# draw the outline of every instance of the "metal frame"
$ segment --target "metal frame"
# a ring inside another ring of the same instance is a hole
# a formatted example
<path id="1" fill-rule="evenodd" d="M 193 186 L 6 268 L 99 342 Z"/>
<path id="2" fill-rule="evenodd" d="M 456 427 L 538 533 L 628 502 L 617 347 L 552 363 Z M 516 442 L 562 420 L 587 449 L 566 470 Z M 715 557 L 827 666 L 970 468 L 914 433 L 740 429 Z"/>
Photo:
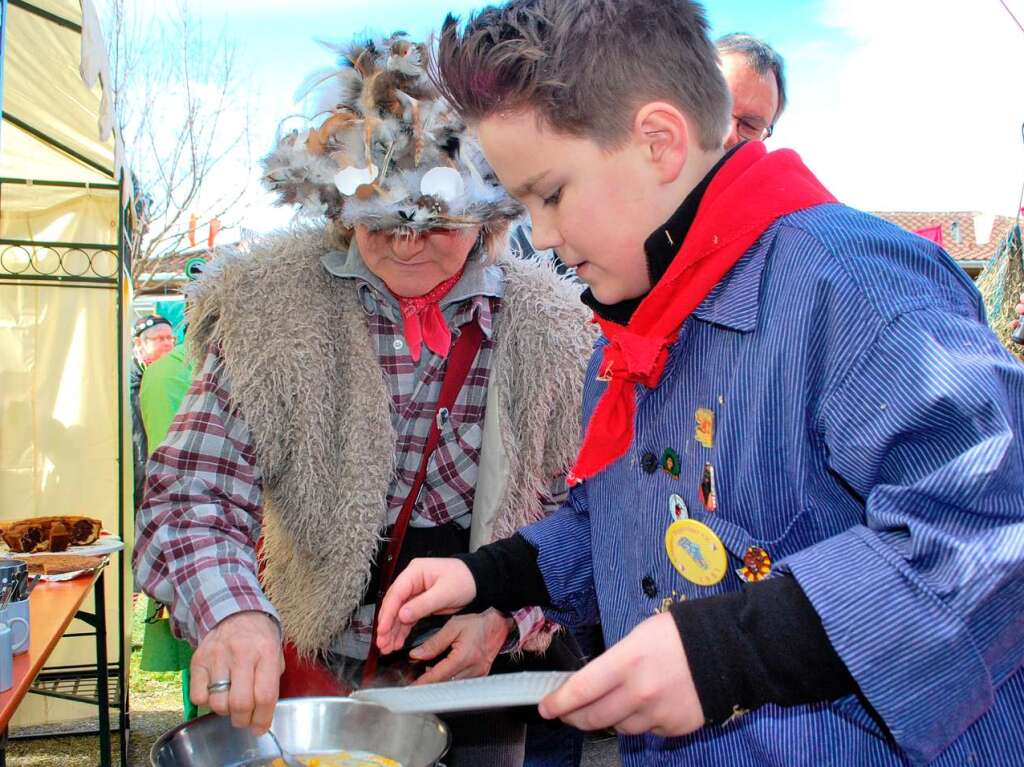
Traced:
<path id="1" fill-rule="evenodd" d="M 72 157 L 83 164 L 99 172 L 112 177 L 113 171 L 88 158 L 53 138 L 48 136 L 42 131 L 3 110 L 2 117 L 3 121 L 10 122 L 30 134 L 47 144 Z"/>
<path id="2" fill-rule="evenodd" d="M 125 229 L 128 219 L 122 179 L 115 178 L 113 170 L 84 156 L 45 133 L 4 111 L 0 122 L 10 122 L 61 153 L 110 178 L 110 182 L 94 183 L 1 177 L 0 182 L 0 203 L 5 185 L 18 185 L 118 191 L 118 222 L 116 243 L 47 242 L 0 238 L 0 259 L 12 250 L 23 249 L 28 256 L 26 269 L 15 273 L 0 265 L 0 285 L 20 284 L 41 285 L 57 288 L 87 288 L 116 291 L 117 410 L 118 534 L 124 539 L 127 509 L 124 485 L 126 455 L 124 444 L 126 387 L 125 382 L 125 300 L 126 278 Z M 95 704 L 99 709 L 98 733 L 103 766 L 111 764 L 111 707 L 120 710 L 119 720 L 114 730 L 120 734 L 120 764 L 127 764 L 129 721 L 126 626 L 126 555 L 123 551 L 117 558 L 118 637 L 116 662 L 108 662 L 104 580 L 102 571 L 94 586 L 94 614 L 79 610 L 75 616 L 95 629 L 85 635 L 95 635 L 97 662 L 94 667 L 44 667 L 30 691 L 37 694 Z M 32 4 L 29 0 L 0 0 L 0 96 L 3 91 L 3 63 L 6 46 L 8 5 L 29 12 L 62 28 L 81 34 L 81 26 Z M 75 684 L 95 678 L 95 695 L 79 695 L 62 691 L 59 684 L 66 682 Z M 67 274 L 63 267 L 69 253 L 79 253 L 89 264 L 81 274 Z M 58 267 L 48 273 L 39 269 L 38 249 L 56 255 Z M 95 270 L 95 257 L 100 254 L 113 254 L 114 272 L 101 274 Z"/>
<path id="3" fill-rule="evenodd" d="M 45 19 L 79 34 L 83 31 L 81 26 L 69 20 L 40 8 L 24 0 L 7 0 L 8 4 L 30 12 Z"/>
<path id="4" fill-rule="evenodd" d="M 73 733 L 77 735 L 86 734 L 98 734 L 100 742 L 100 767 L 112 767 L 111 708 L 120 708 L 121 716 L 116 730 L 121 734 L 121 765 L 127 765 L 127 753 L 124 721 L 127 717 L 123 688 L 125 683 L 120 664 L 114 666 L 108 665 L 104 567 L 93 584 L 94 612 L 78 610 L 74 617 L 93 627 L 93 632 L 69 634 L 64 636 L 94 636 L 97 662 L 94 666 L 83 665 L 46 668 L 38 674 L 28 693 L 98 706 L 98 729 L 91 731 Z M 86 694 L 80 689 L 81 681 L 95 680 L 94 693 Z M 111 670 L 117 676 L 114 688 L 110 688 Z M 74 687 L 70 692 L 63 686 L 71 683 Z M 124 552 L 119 552 L 119 558 L 123 562 Z M 115 694 L 115 700 L 111 702 L 111 693 Z M 123 573 L 123 566 L 117 569 Z M 72 733 L 60 733 L 64 736 Z M 51 734 L 45 737 L 56 737 Z"/>

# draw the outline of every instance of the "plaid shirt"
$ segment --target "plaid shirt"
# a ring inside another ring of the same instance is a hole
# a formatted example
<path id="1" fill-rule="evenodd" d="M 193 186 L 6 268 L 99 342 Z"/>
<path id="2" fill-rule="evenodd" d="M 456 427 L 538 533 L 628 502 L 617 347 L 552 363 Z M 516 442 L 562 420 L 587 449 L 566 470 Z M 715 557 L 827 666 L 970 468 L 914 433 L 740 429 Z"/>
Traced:
<path id="1" fill-rule="evenodd" d="M 261 533 L 261 476 L 248 426 L 230 400 L 230 388 L 215 350 L 209 352 L 162 445 L 153 454 L 147 469 L 147 493 L 136 520 L 136 542 L 133 560 L 138 585 L 170 608 L 175 631 L 196 643 L 221 620 L 241 610 L 259 610 L 280 618 L 261 590 L 256 572 L 255 544 Z M 422 528 L 450 523 L 469 527 L 482 437 L 482 427 L 493 348 L 492 322 L 501 305 L 500 271 L 474 263 L 441 304 L 445 320 L 455 330 L 475 320 L 485 335 L 481 349 L 444 427 L 433 455 L 410 524 Z M 397 302 L 376 277 L 351 255 L 344 261 L 325 261 L 325 268 L 337 277 L 355 279 L 370 333 L 392 400 L 392 421 L 398 435 L 397 471 L 388 492 L 389 522 L 396 520 L 421 461 L 440 389 L 445 360 L 424 347 L 418 364 L 413 362 L 402 335 Z M 366 604 L 358 609 L 348 630 L 336 640 L 332 649 L 355 659 L 367 656 L 374 606 Z M 552 630 L 537 607 L 515 612 L 518 648 L 538 632 Z M 564 483 L 558 482 L 548 504 L 556 506 Z"/>
<path id="2" fill-rule="evenodd" d="M 469 528 L 482 438 L 482 427 L 493 348 L 492 317 L 500 306 L 500 299 L 475 296 L 454 307 L 441 307 L 450 327 L 459 328 L 475 320 L 483 333 L 481 348 L 469 371 L 455 404 L 441 428 L 435 453 L 431 457 L 423 487 L 409 524 L 416 527 L 433 527 L 453 522 L 465 528 Z M 391 398 L 392 423 L 397 434 L 397 474 L 388 491 L 389 525 L 395 522 L 412 487 L 434 419 L 434 414 L 446 367 L 446 360 L 423 346 L 419 362 L 413 362 L 401 331 L 396 308 L 389 302 L 382 306 L 365 284 L 360 287 L 364 306 L 373 306 L 368 321 L 371 338 L 375 339 L 378 359 L 384 372 Z"/>

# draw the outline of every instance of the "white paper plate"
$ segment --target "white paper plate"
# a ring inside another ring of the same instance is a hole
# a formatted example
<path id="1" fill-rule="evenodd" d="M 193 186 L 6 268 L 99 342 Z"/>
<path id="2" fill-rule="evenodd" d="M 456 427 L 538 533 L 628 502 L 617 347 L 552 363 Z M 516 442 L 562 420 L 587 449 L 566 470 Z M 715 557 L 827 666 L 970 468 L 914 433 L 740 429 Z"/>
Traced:
<path id="1" fill-rule="evenodd" d="M 78 570 L 66 573 L 43 575 L 39 576 L 41 581 L 52 582 L 70 581 L 84 574 L 92 572 L 91 570 Z"/>
<path id="2" fill-rule="evenodd" d="M 397 713 L 440 713 L 491 709 L 538 704 L 542 698 L 562 685 L 571 676 L 573 672 L 521 672 L 418 686 L 365 689 L 352 693 L 352 698 L 382 705 Z"/>
<path id="3" fill-rule="evenodd" d="M 90 544 L 82 546 L 70 546 L 64 551 L 55 553 L 66 554 L 78 554 L 94 556 L 115 552 L 124 549 L 124 542 L 116 535 L 103 532 L 97 540 Z M 45 551 L 30 553 L 16 553 L 5 547 L 1 555 L 4 558 L 26 559 L 36 556 L 54 553 Z"/>

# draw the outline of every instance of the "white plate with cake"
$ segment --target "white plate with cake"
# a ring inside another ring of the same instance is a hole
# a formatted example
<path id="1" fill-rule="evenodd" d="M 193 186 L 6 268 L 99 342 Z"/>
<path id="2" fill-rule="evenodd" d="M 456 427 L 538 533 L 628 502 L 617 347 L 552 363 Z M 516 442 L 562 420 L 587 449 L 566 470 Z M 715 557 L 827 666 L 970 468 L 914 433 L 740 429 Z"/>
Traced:
<path id="1" fill-rule="evenodd" d="M 114 552 L 124 549 L 124 542 L 117 536 L 102 530 L 100 520 L 83 516 L 64 515 L 0 521 L 0 538 L 7 550 L 2 556 L 27 560 L 36 555 L 60 553 L 91 555 L 95 556 Z"/>

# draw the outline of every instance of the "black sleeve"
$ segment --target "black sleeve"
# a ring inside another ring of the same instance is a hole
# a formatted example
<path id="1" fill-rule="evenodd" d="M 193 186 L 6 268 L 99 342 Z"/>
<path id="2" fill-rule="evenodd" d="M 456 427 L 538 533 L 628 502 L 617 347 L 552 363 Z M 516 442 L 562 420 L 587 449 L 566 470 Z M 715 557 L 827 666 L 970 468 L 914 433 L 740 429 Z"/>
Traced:
<path id="1" fill-rule="evenodd" d="M 515 534 L 510 537 L 484 546 L 472 553 L 460 554 L 455 557 L 467 564 L 474 578 L 477 592 L 475 600 L 465 609 L 470 612 L 478 612 L 491 607 L 508 612 L 527 606 L 550 606 L 550 598 L 537 563 L 537 550 L 521 535 Z"/>
<path id="2" fill-rule="evenodd" d="M 857 691 L 856 683 L 828 640 L 820 619 L 795 579 L 785 576 L 745 585 L 741 591 L 707 598 L 676 603 L 670 609 L 681 637 L 695 685 L 708 724 L 721 724 L 734 714 L 769 704 L 792 706 L 835 699 Z"/>

